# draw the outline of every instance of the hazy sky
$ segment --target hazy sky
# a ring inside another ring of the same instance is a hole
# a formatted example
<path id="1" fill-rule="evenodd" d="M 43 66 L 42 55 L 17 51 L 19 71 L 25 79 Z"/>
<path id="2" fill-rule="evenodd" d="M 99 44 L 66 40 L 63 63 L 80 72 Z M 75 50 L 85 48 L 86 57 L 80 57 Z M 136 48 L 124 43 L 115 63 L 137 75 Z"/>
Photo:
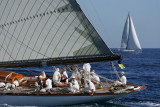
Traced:
<path id="1" fill-rule="evenodd" d="M 129 12 L 132 18 L 135 28 L 138 37 L 142 48 L 160 48 L 160 0 L 77 0 L 77 1 L 80 5 L 82 9 L 96 29 L 106 43 L 110 48 L 119 48 L 121 43 L 122 34 L 125 22 Z"/>

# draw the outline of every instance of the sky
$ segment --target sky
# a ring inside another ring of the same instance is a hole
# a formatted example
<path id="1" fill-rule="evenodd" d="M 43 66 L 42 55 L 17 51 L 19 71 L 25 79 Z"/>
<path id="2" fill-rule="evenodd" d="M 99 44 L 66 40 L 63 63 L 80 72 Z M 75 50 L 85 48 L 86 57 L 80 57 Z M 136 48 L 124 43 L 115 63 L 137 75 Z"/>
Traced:
<path id="1" fill-rule="evenodd" d="M 127 16 L 129 12 L 131 16 L 134 24 L 134 25 L 138 38 L 142 48 L 160 48 L 160 0 L 77 0 L 77 1 L 88 18 L 94 26 L 103 39 L 106 43 L 108 47 L 113 48 L 120 48 L 121 42 L 122 34 Z"/>

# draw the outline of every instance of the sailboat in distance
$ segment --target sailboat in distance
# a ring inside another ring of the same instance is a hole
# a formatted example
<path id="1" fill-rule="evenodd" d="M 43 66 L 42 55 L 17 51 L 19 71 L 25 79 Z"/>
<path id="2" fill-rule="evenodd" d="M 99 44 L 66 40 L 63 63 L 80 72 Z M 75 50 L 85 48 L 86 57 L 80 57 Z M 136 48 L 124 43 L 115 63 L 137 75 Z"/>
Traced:
<path id="1" fill-rule="evenodd" d="M 113 53 L 108 47 L 83 12 L 76 0 L 1 0 L 0 3 L 0 63 L 0 69 L 9 68 L 45 67 L 52 66 L 71 66 L 74 64 L 80 64 L 97 62 L 118 61 L 122 61 L 122 56 Z M 106 86 L 102 89 L 97 89 L 93 96 L 89 93 L 84 93 L 80 90 L 79 92 L 75 93 L 64 92 L 64 87 L 62 88 L 58 87 L 58 91 L 56 91 L 57 87 L 52 88 L 50 92 L 39 93 L 35 92 L 35 82 L 37 78 L 34 76 L 28 76 L 19 74 L 12 71 L 12 69 L 8 69 L 9 71 L 4 71 L 0 70 L 0 82 L 11 83 L 15 80 L 19 80 L 20 87 L 17 87 L 18 90 L 10 90 L 5 91 L 0 87 L 0 104 L 5 104 L 19 106 L 43 106 L 66 105 L 93 102 L 105 101 L 117 98 L 141 91 L 147 88 L 144 86 L 140 86 L 131 84 L 127 84 L 122 87 L 111 87 L 110 89 L 111 83 L 103 82 Z"/>
<path id="2" fill-rule="evenodd" d="M 126 20 L 123 32 L 121 44 L 121 48 L 125 48 L 126 49 L 119 50 L 124 53 L 128 53 L 137 54 L 142 52 L 142 49 L 137 36 L 134 26 L 132 19 L 129 13 L 128 16 Z"/>

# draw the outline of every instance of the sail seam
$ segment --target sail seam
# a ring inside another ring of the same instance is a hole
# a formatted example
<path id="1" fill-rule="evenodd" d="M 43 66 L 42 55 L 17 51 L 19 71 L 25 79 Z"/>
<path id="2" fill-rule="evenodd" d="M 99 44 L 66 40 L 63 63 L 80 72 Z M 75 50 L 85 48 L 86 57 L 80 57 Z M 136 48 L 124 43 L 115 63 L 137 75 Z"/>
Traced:
<path id="1" fill-rule="evenodd" d="M 30 58 L 35 47 L 36 46 L 39 39 L 41 35 L 41 34 L 43 31 L 46 24 L 45 24 L 42 29 L 39 35 L 38 36 L 38 37 L 35 43 L 34 44 L 33 48 L 30 54 L 28 59 L 30 59 Z M 36 26 L 36 27 L 33 32 L 32 34 L 32 38 L 34 36 L 35 32 L 37 29 L 37 28 L 41 21 L 43 17 L 41 17 L 37 25 Z M 52 3 L 54 1 L 51 1 L 47 8 L 45 9 L 45 13 L 46 12 Z M 23 60 L 23 57 L 22 58 Z M 36 59 L 36 58 L 35 57 L 35 59 Z"/>
<path id="2" fill-rule="evenodd" d="M 7 50 L 11 42 L 12 38 L 11 36 L 11 40 L 10 38 L 9 42 L 7 46 Z M 13 36 L 17 28 L 17 24 L 14 30 L 13 34 Z M 24 9 L 23 10 L 20 16 L 21 18 L 24 10 Z M 6 31 L 9 31 L 11 26 L 8 27 L 10 28 Z M 27 5 L 29 1 L 30 0 L 28 0 L 26 4 Z M 14 19 L 13 17 L 12 21 Z M 8 34 L 9 33 L 5 34 L 8 35 Z M 4 55 L 3 59 L 5 57 Z M 26 9 L 26 6 L 25 7 Z M 19 8 L 19 7 L 18 6 L 18 8 Z M 5 37 L 6 37 L 6 36 L 5 35 Z M 12 54 L 11 53 L 11 55 L 12 55 Z"/>
<path id="3" fill-rule="evenodd" d="M 61 12 L 57 17 L 57 18 L 52 25 L 52 26 L 49 31 L 47 35 L 48 37 L 48 35 L 52 29 L 53 26 L 59 18 L 61 14 Z M 52 42 L 56 36 L 57 35 L 54 35 L 51 40 L 49 44 L 47 50 L 46 48 L 45 54 L 46 54 Z M 61 1 L 60 1 L 58 5 L 57 4 L 56 8 L 60 5 Z M 55 31 L 58 32 L 58 31 L 59 30 Z M 55 32 L 55 34 L 56 34 L 56 33 Z M 50 55 L 50 57 L 51 57 L 51 56 Z M 43 56 L 43 58 L 44 58 L 44 57 Z"/>

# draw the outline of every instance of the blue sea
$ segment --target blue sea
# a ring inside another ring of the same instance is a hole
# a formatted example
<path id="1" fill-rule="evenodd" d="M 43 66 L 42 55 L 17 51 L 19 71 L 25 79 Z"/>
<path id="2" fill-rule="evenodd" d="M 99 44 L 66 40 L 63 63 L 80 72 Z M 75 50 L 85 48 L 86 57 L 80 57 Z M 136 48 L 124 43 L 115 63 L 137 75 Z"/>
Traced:
<path id="1" fill-rule="evenodd" d="M 143 49 L 143 50 L 142 54 L 119 54 L 123 56 L 124 57 L 122 63 L 126 68 L 122 70 L 118 67 L 118 65 L 117 61 L 113 61 L 116 67 L 118 72 L 124 71 L 126 74 L 127 79 L 127 83 L 147 86 L 147 89 L 142 91 L 122 98 L 104 102 L 94 103 L 81 104 L 75 105 L 71 105 L 74 107 L 120 107 L 160 107 L 160 50 L 159 48 L 155 49 L 150 49 L 146 48 L 148 49 Z M 115 73 L 109 62 L 103 62 L 99 63 L 93 63 L 91 64 L 92 68 L 90 69 L 95 69 L 96 73 L 102 76 L 115 80 L 117 80 Z M 8 69 L 4 69 L 7 70 L 11 70 L 18 73 L 25 75 L 35 75 L 33 76 L 40 75 L 40 71 L 44 71 L 51 76 L 52 76 L 54 71 L 52 67 L 46 67 L 44 68 L 28 68 Z M 11 105 L 0 105 L 0 106 L 7 107 L 14 107 Z M 58 68 L 63 68 L 63 65 Z M 69 75 L 71 75 L 71 72 L 68 72 Z M 78 66 L 82 67 L 82 64 Z M 106 81 L 102 79 L 101 79 L 101 81 Z"/>

